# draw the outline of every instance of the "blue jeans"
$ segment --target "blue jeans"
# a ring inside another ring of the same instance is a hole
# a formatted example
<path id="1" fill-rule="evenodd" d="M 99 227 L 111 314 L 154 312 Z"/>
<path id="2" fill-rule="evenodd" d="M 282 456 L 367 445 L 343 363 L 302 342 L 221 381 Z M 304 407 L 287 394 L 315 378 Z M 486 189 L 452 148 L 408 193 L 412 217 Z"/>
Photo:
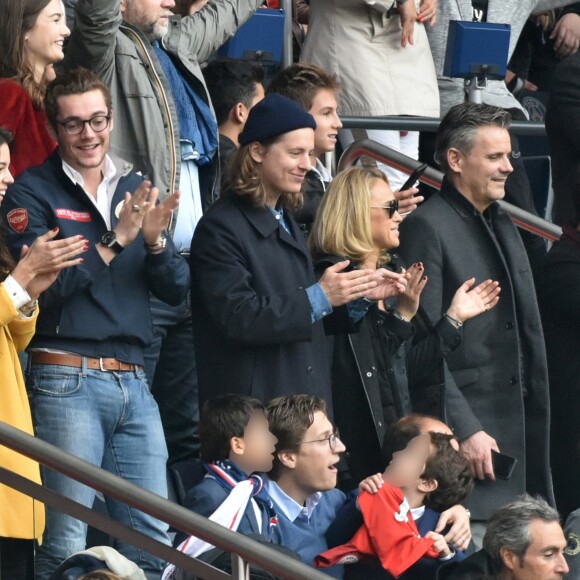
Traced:
<path id="1" fill-rule="evenodd" d="M 37 437 L 42 439 L 122 478 L 163 497 L 167 497 L 166 463 L 167 451 L 157 405 L 149 391 L 144 371 L 128 372 L 112 372 L 55 365 L 33 364 L 27 376 L 27 382 Z M 61 562 L 69 556 L 85 548 L 87 524 L 47 507 L 47 522 L 42 544 L 36 552 L 36 580 L 47 580 Z M 169 545 L 166 524 L 133 508 L 111 498 L 106 498 L 108 512 L 113 519 Z M 88 507 L 92 506 L 95 495 L 94 490 L 63 475 L 43 467 L 42 472 L 44 485 L 57 492 Z M 151 577 L 159 576 L 163 563 L 158 559 L 132 546 L 119 542 L 116 547 L 122 554 L 142 568 Z"/>

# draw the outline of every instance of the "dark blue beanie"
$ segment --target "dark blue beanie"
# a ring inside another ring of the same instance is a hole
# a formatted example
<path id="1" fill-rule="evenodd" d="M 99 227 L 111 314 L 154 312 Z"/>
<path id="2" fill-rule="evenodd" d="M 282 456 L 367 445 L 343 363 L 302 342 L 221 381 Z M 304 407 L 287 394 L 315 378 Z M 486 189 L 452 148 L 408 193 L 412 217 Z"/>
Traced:
<path id="1" fill-rule="evenodd" d="M 316 129 L 315 119 L 297 103 L 289 98 L 279 94 L 270 94 L 250 109 L 249 115 L 243 131 L 239 136 L 239 143 L 243 146 L 253 142 L 264 142 L 297 129 L 308 128 Z"/>

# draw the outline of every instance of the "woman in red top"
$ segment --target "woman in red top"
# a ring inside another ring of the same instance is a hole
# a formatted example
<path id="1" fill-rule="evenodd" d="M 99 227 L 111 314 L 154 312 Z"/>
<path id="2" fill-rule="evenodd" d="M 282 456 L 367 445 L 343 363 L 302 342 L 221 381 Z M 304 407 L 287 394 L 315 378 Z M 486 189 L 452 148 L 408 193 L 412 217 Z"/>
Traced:
<path id="1" fill-rule="evenodd" d="M 70 32 L 66 25 L 63 7 L 60 0 L 21 0 L 4 3 L 0 26 L 0 125 L 10 130 L 14 136 L 11 171 L 15 177 L 29 167 L 43 163 L 56 147 L 56 143 L 48 132 L 43 107 L 45 86 L 54 76 L 53 65 L 64 58 L 63 43 Z"/>

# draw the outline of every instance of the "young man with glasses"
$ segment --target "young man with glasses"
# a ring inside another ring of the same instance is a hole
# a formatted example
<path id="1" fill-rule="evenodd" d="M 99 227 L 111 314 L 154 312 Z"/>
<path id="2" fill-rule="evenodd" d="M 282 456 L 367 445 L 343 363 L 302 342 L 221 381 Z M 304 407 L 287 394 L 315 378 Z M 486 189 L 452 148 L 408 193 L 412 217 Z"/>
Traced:
<path id="1" fill-rule="evenodd" d="M 278 530 L 281 544 L 296 552 L 306 564 L 313 566 L 314 557 L 328 548 L 325 535 L 328 528 L 345 502 L 346 496 L 342 491 L 335 489 L 337 482 L 337 466 L 341 454 L 347 450 L 328 418 L 325 401 L 312 395 L 294 395 L 275 398 L 266 406 L 270 430 L 277 439 L 276 449 L 272 471 L 268 475 L 267 490 L 272 500 L 278 517 Z M 337 578 L 343 578 L 343 566 L 335 566 L 324 571 Z"/>
<path id="2" fill-rule="evenodd" d="M 144 371 L 144 350 L 153 337 L 149 305 L 149 292 L 172 305 L 182 301 L 189 286 L 189 267 L 163 232 L 180 198 L 176 193 L 156 205 L 158 191 L 131 170 L 133 166 L 108 152 L 113 119 L 109 89 L 91 72 L 81 69 L 60 75 L 47 89 L 45 109 L 58 143 L 58 150 L 42 165 L 24 172 L 11 188 L 2 207 L 10 248 L 16 257 L 46 229 L 59 230 L 58 237 L 84 237 L 86 246 L 83 263 L 60 273 L 55 283 L 42 295 L 36 334 L 31 343 L 27 381 L 37 437 L 166 498 L 166 472 L 167 450 L 157 405 L 150 394 Z M 36 557 L 36 579 L 47 579 L 65 558 L 85 548 L 86 524 L 48 508 L 46 531 Z M 167 524 L 107 497 L 107 507 L 111 517 L 168 545 Z M 92 507 L 95 491 L 51 470 L 43 470 L 45 486 L 86 506 Z M 148 578 L 159 578 L 162 561 L 125 544 L 120 544 L 117 549 L 144 570 Z"/>

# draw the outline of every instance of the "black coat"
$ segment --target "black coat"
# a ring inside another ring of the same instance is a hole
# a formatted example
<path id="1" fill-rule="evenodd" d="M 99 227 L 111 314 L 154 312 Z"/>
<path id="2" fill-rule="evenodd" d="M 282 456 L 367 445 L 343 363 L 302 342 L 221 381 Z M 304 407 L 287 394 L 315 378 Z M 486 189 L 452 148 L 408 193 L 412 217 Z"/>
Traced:
<path id="1" fill-rule="evenodd" d="M 552 422 L 552 465 L 557 507 L 564 518 L 579 506 L 578 485 L 580 478 L 580 361 L 580 349 L 580 233 L 565 227 L 565 234 L 559 243 L 554 245 L 538 270 L 536 278 L 538 296 L 546 342 L 550 383 Z"/>
<path id="2" fill-rule="evenodd" d="M 381 451 L 384 434 L 388 427 L 398 419 L 415 411 L 443 418 L 444 368 L 443 354 L 460 345 L 462 333 L 454 328 L 446 319 L 440 320 L 435 330 L 424 313 L 420 310 L 411 323 L 395 318 L 392 312 L 381 311 L 376 304 L 371 306 L 362 320 L 355 324 L 350 320 L 346 306 L 338 308 L 324 320 L 325 328 L 332 344 L 332 389 L 334 418 L 347 449 L 348 479 L 341 484 L 348 490 L 371 474 L 385 469 Z M 321 276 L 326 268 L 344 259 L 336 256 L 322 256 L 315 263 L 316 276 Z"/>
<path id="3" fill-rule="evenodd" d="M 304 240 L 296 223 L 286 212 L 284 217 L 295 235 L 288 235 L 267 207 L 254 207 L 236 194 L 219 199 L 204 215 L 198 224 L 192 241 L 190 262 L 192 275 L 192 307 L 195 349 L 201 402 L 225 393 L 234 392 L 253 396 L 263 401 L 282 395 L 305 393 L 321 396 L 331 406 L 330 371 L 322 322 L 311 323 L 311 308 L 306 289 L 316 282 L 310 256 Z"/>
<path id="4" fill-rule="evenodd" d="M 401 225 L 401 254 L 408 263 L 423 261 L 429 281 L 421 297 L 421 304 L 433 322 L 447 310 L 457 288 L 469 278 L 476 277 L 476 284 L 488 279 L 500 281 L 501 291 L 499 304 L 493 309 L 465 323 L 463 343 L 445 359 L 457 385 L 447 384 L 446 409 L 448 421 L 458 437 L 463 439 L 483 429 L 497 441 L 500 451 L 519 459 L 510 481 L 478 481 L 467 503 L 475 519 L 488 519 L 496 509 L 525 491 L 553 500 L 549 460 L 549 404 L 547 366 L 542 329 L 529 262 L 516 228 L 508 215 L 501 213 L 496 203 L 485 212 L 493 225 L 446 180 L 440 192 L 406 218 Z"/>

